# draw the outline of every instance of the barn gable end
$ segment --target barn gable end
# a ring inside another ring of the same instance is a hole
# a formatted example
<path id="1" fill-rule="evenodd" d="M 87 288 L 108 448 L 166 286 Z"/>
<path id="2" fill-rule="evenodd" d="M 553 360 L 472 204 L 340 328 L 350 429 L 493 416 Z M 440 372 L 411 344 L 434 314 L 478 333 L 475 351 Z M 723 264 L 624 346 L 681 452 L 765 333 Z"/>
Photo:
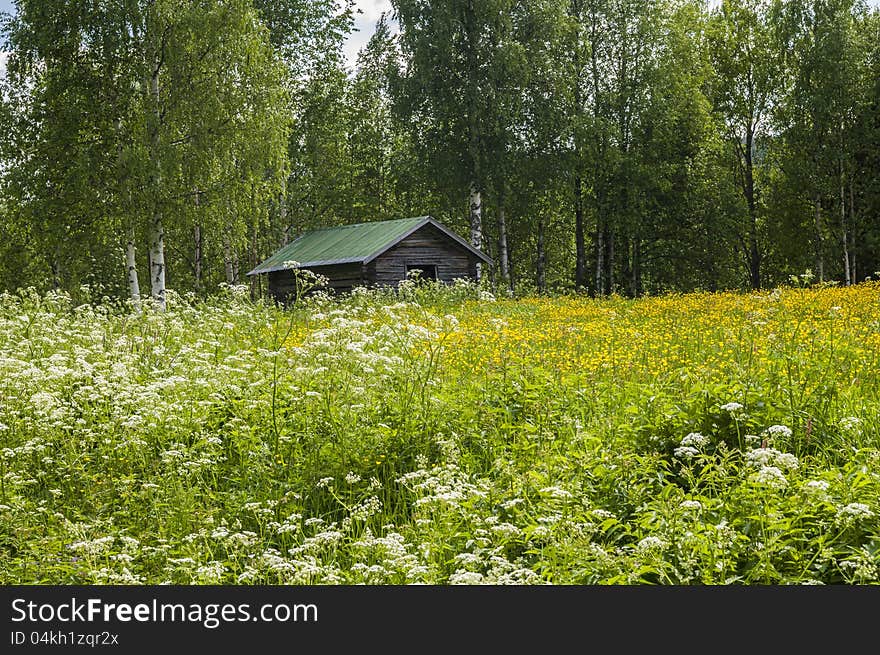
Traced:
<path id="1" fill-rule="evenodd" d="M 406 277 L 408 267 L 416 268 L 420 265 L 436 266 L 436 280 L 451 283 L 457 278 L 476 279 L 476 264 L 480 259 L 432 225 L 428 224 L 420 228 L 396 245 L 380 255 L 366 266 L 365 276 L 370 283 L 381 285 L 396 285 Z"/>

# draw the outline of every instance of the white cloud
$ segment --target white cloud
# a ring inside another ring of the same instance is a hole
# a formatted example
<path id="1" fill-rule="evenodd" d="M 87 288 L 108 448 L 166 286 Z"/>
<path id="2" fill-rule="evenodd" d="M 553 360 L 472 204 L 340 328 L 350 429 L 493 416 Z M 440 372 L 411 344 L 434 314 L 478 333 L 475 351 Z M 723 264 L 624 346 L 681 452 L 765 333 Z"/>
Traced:
<path id="1" fill-rule="evenodd" d="M 382 13 L 386 12 L 390 15 L 392 11 L 391 0 L 357 0 L 354 7 L 362 12 L 355 15 L 354 31 L 349 37 L 343 48 L 346 58 L 350 66 L 354 68 L 359 50 L 368 42 L 375 30 L 375 26 Z"/>
<path id="2" fill-rule="evenodd" d="M 0 51 L 0 77 L 4 77 L 6 72 L 6 64 L 9 54 L 8 52 Z"/>
<path id="3" fill-rule="evenodd" d="M 359 0 L 356 3 L 357 8 L 363 13 L 358 16 L 373 25 L 378 20 L 382 13 L 390 13 L 392 10 L 391 0 Z"/>

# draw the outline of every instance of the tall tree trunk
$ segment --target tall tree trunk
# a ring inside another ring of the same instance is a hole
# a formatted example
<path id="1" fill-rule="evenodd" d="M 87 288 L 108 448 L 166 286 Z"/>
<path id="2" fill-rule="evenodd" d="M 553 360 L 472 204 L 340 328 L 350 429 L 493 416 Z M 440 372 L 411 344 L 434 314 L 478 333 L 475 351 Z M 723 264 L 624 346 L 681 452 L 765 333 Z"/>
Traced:
<path id="1" fill-rule="evenodd" d="M 259 229 L 256 211 L 254 213 L 255 217 L 253 221 L 250 248 L 250 270 L 253 270 L 260 263 L 257 254 L 257 245 Z M 259 297 L 259 290 L 257 283 L 260 277 L 258 274 L 250 277 L 250 289 L 252 301 Z"/>
<path id="2" fill-rule="evenodd" d="M 606 294 L 609 295 L 615 292 L 615 235 L 613 230 L 609 229 L 606 235 L 605 240 L 607 244 L 607 267 L 606 265 L 607 281 Z"/>
<path id="3" fill-rule="evenodd" d="M 162 219 L 161 202 L 159 195 L 161 191 L 160 134 L 161 114 L 160 103 L 159 74 L 160 68 L 157 64 L 150 78 L 149 85 L 151 108 L 153 113 L 150 131 L 151 162 L 153 169 L 153 188 L 156 193 L 149 233 L 151 295 L 161 312 L 166 310 L 166 277 L 164 247 L 164 231 Z"/>
<path id="4" fill-rule="evenodd" d="M 513 291 L 512 282 L 509 269 L 509 261 L 508 242 L 505 204 L 506 196 L 503 186 L 499 194 L 498 219 L 498 255 L 501 277 L 508 295 L 512 295 Z"/>
<path id="5" fill-rule="evenodd" d="M 52 263 L 53 289 L 58 292 L 61 288 L 61 270 L 62 266 L 61 261 L 61 250 L 60 243 L 56 243 L 52 259 Z"/>
<path id="6" fill-rule="evenodd" d="M 854 185 L 852 177 L 850 177 L 849 184 L 850 212 L 850 229 L 851 241 L 850 256 L 851 258 L 850 271 L 853 284 L 858 282 L 856 267 L 856 215 L 855 206 Z"/>
<path id="7" fill-rule="evenodd" d="M 203 243 L 201 226 L 198 222 L 198 215 L 194 227 L 194 254 L 193 261 L 194 283 L 194 289 L 196 293 L 200 292 L 202 284 L 202 263 Z M 200 205 L 200 194 L 197 188 L 194 191 L 194 204 L 198 214 L 198 209 Z"/>
<path id="8" fill-rule="evenodd" d="M 641 296 L 643 291 L 641 267 L 641 240 L 639 236 L 635 236 L 633 241 L 632 248 L 631 281 L 630 292 L 633 297 L 637 297 Z"/>
<path id="9" fill-rule="evenodd" d="M 126 262 L 127 278 L 130 295 L 135 311 L 139 313 L 141 310 L 141 301 L 138 274 L 136 260 L 136 254 L 135 235 L 133 225 L 128 228 L 128 237 L 126 247 Z"/>
<path id="10" fill-rule="evenodd" d="M 745 160 L 744 172 L 745 176 L 745 186 L 744 191 L 748 207 L 749 219 L 749 272 L 751 288 L 756 290 L 761 288 L 761 256 L 758 241 L 757 208 L 755 190 L 753 153 L 754 143 L 754 135 L 751 128 L 747 130 L 744 156 Z"/>
<path id="11" fill-rule="evenodd" d="M 279 212 L 280 222 L 283 227 L 282 240 L 282 246 L 286 246 L 289 242 L 290 226 L 287 221 L 288 215 L 287 201 L 286 194 L 282 193 L 279 197 Z"/>
<path id="12" fill-rule="evenodd" d="M 546 264 L 545 241 L 545 220 L 543 216 L 538 219 L 537 248 L 536 271 L 536 284 L 539 292 L 543 294 L 546 290 Z"/>
<path id="13" fill-rule="evenodd" d="M 850 267 L 849 246 L 849 236 L 846 216 L 845 183 L 845 175 L 844 171 L 843 160 L 841 159 L 839 164 L 840 168 L 839 182 L 840 202 L 839 210 L 840 214 L 841 231 L 844 265 L 844 277 L 846 286 L 851 286 L 852 282 Z"/>
<path id="14" fill-rule="evenodd" d="M 223 239 L 224 255 L 224 260 L 226 283 L 231 286 L 237 283 L 236 267 L 235 262 L 236 256 L 229 237 L 228 235 Z"/>
<path id="15" fill-rule="evenodd" d="M 605 278 L 604 263 L 604 255 L 605 249 L 604 238 L 604 226 L 601 222 L 601 218 L 597 218 L 597 222 L 595 242 L 596 259 L 595 280 L 595 287 L 596 295 L 600 296 L 604 295 L 604 282 Z"/>
<path id="16" fill-rule="evenodd" d="M 124 163 L 122 133 L 122 121 L 117 117 L 114 121 L 114 129 L 118 138 L 117 151 L 117 177 L 120 203 L 122 207 L 123 220 L 127 223 L 126 236 L 126 278 L 133 307 L 136 313 L 140 313 L 141 307 L 139 280 L 136 259 L 136 243 L 134 223 L 130 212 L 132 211 L 131 193 L 128 181 L 128 174 Z"/>
<path id="17" fill-rule="evenodd" d="M 469 200 L 470 243 L 476 248 L 482 249 L 482 197 L 477 185 L 476 180 L 471 184 Z M 481 264 L 477 262 L 476 267 L 477 280 L 481 280 Z"/>
<path id="18" fill-rule="evenodd" d="M 817 192 L 814 201 L 814 245 L 815 249 L 814 253 L 816 273 L 820 282 L 824 282 L 824 259 L 823 250 L 824 250 L 821 219 L 821 197 Z"/>
<path id="19" fill-rule="evenodd" d="M 596 228 L 594 244 L 596 256 L 595 281 L 595 295 L 600 296 L 604 295 L 605 266 L 604 256 L 605 252 L 605 244 L 604 239 L 606 226 L 604 182 L 600 178 L 600 167 L 606 158 L 606 141 L 600 129 L 595 129 L 595 145 L 600 165 L 594 166 L 593 185 L 596 201 Z M 597 15 L 598 7 L 592 2 L 589 6 L 590 16 L 590 64 L 592 88 L 592 116 L 595 125 L 600 125 L 601 108 L 600 101 L 603 95 L 600 88 L 601 77 L 598 59 L 600 36 L 603 32 L 603 28 Z"/>
<path id="20" fill-rule="evenodd" d="M 575 287 L 577 291 L 583 290 L 587 284 L 586 258 L 585 245 L 584 222 L 583 191 L 583 181 L 580 175 L 576 175 L 574 182 L 575 212 L 575 232 L 576 254 Z"/>
<path id="21" fill-rule="evenodd" d="M 164 230 L 160 211 L 156 211 L 151 222 L 149 238 L 151 270 L 151 294 L 161 312 L 166 310 L 166 290 L 164 244 Z"/>
<path id="22" fill-rule="evenodd" d="M 477 58 L 480 36 L 476 18 L 475 4 L 480 0 L 468 0 L 464 8 L 464 26 L 466 34 L 464 50 L 467 63 L 468 95 L 467 121 L 468 133 L 468 151 L 471 181 L 469 193 L 469 216 L 471 245 L 478 249 L 482 248 L 483 231 L 482 224 L 482 201 L 481 192 L 483 181 L 481 166 L 481 128 L 479 124 L 479 102 L 482 92 L 479 86 L 479 64 Z M 482 265 L 478 262 L 475 268 L 477 280 L 482 278 Z"/>
<path id="23" fill-rule="evenodd" d="M 632 244 L 628 235 L 625 231 L 620 239 L 619 250 L 622 256 L 621 267 L 621 286 L 625 294 L 632 294 L 633 276 Z"/>
<path id="24" fill-rule="evenodd" d="M 195 290 L 198 294 L 201 290 L 202 286 L 202 268 L 203 246 L 203 239 L 201 226 L 197 223 L 194 227 L 194 268 Z"/>

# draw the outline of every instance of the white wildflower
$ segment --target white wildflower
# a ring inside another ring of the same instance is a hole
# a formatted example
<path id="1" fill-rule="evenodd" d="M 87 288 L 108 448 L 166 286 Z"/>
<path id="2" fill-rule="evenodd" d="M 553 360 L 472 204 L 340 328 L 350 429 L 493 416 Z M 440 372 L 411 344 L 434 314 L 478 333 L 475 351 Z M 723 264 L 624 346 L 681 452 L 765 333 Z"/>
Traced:
<path id="1" fill-rule="evenodd" d="M 552 498 L 563 499 L 571 498 L 572 494 L 568 491 L 557 486 L 551 486 L 540 489 L 540 493 L 551 496 Z"/>
<path id="2" fill-rule="evenodd" d="M 709 442 L 709 438 L 706 436 L 698 432 L 691 432 L 682 439 L 681 446 L 686 447 L 690 447 L 698 449 L 704 448 Z"/>
<path id="3" fill-rule="evenodd" d="M 459 570 L 450 576 L 449 581 L 449 585 L 478 585 L 484 583 L 484 577 L 481 573 L 463 570 Z"/>
<path id="4" fill-rule="evenodd" d="M 662 539 L 656 536 L 647 536 L 638 542 L 636 547 L 639 552 L 648 552 L 661 549 L 666 546 L 666 542 Z"/>
<path id="5" fill-rule="evenodd" d="M 226 570 L 224 565 L 220 562 L 212 562 L 196 569 L 195 574 L 198 579 L 203 582 L 216 583 L 220 582 Z"/>
<path id="6" fill-rule="evenodd" d="M 788 481 L 783 472 L 775 466 L 762 466 L 762 468 L 750 478 L 756 483 L 767 486 L 774 489 L 783 489 L 788 486 Z"/>
<path id="7" fill-rule="evenodd" d="M 688 446 L 683 446 L 675 448 L 674 453 L 674 457 L 681 459 L 690 459 L 694 457 L 699 454 L 699 450 L 695 448 Z"/>
<path id="8" fill-rule="evenodd" d="M 464 552 L 466 553 L 460 553 L 455 556 L 454 559 L 459 565 L 478 565 L 482 563 L 482 558 L 474 553 Z"/>
<path id="9" fill-rule="evenodd" d="M 875 514 L 866 504 L 860 503 L 850 503 L 839 510 L 837 514 L 838 518 L 849 518 L 853 519 L 868 518 L 872 518 Z"/>
<path id="10" fill-rule="evenodd" d="M 779 424 L 770 426 L 766 430 L 767 434 L 774 437 L 788 438 L 792 436 L 792 430 L 788 427 L 784 425 L 777 425 Z"/>
<path id="11" fill-rule="evenodd" d="M 757 448 L 746 453 L 746 459 L 749 464 L 760 467 L 765 466 L 775 466 L 781 469 L 788 470 L 794 470 L 799 468 L 799 462 L 796 456 L 790 453 L 784 453 L 772 448 Z"/>

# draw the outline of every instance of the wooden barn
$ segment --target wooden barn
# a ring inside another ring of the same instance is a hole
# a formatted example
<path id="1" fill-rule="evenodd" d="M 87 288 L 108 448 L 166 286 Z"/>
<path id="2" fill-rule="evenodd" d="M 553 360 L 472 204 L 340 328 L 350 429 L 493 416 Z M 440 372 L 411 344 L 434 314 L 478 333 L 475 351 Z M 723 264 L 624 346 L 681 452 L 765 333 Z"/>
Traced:
<path id="1" fill-rule="evenodd" d="M 341 226 L 307 232 L 274 254 L 251 271 L 247 275 L 268 274 L 269 292 L 276 300 L 283 301 L 294 293 L 294 273 L 285 266 L 285 262 L 296 261 L 300 267 L 328 277 L 328 287 L 336 292 L 347 292 L 357 286 L 398 285 L 413 269 L 418 269 L 423 278 L 450 283 L 459 278 L 477 279 L 477 263 L 492 265 L 491 259 L 453 232 L 429 216 Z"/>

